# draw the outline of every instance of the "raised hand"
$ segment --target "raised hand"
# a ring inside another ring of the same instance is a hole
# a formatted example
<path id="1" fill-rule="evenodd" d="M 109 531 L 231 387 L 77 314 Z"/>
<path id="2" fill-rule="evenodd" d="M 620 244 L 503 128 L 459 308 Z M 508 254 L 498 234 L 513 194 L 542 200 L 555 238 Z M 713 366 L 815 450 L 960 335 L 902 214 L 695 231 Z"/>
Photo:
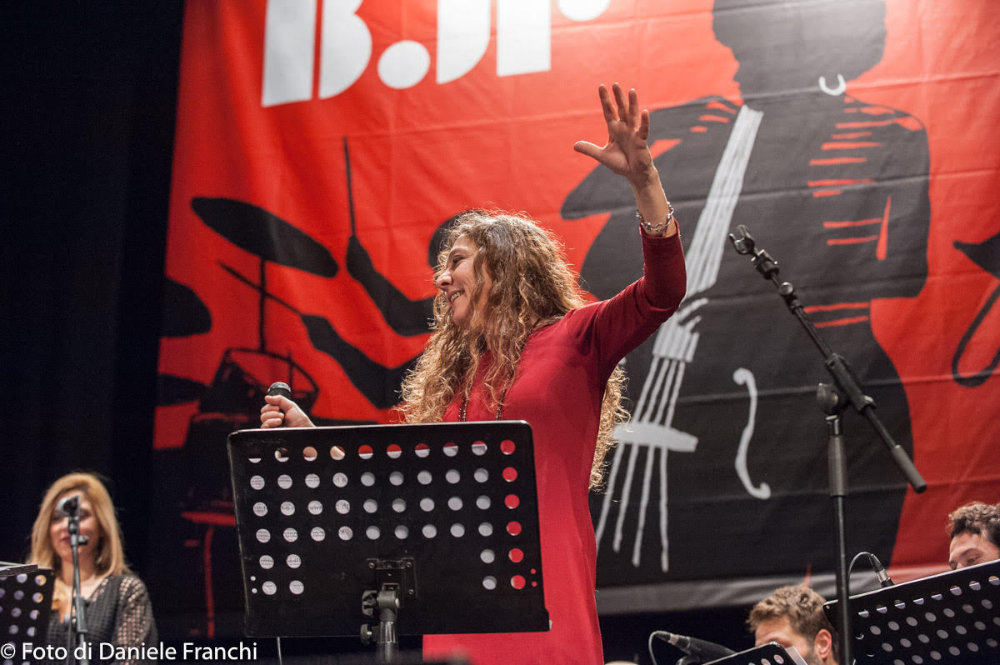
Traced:
<path id="1" fill-rule="evenodd" d="M 644 223 L 647 234 L 672 236 L 677 233 L 677 226 L 674 220 L 671 206 L 668 202 L 648 147 L 650 124 L 649 112 L 639 106 L 636 90 L 630 89 L 627 98 L 618 83 L 614 83 L 610 93 L 603 83 L 598 90 L 608 131 L 608 142 L 602 147 L 586 141 L 579 141 L 574 146 L 574 150 L 591 157 L 628 180 L 632 187 L 637 209 Z"/>
<path id="2" fill-rule="evenodd" d="M 599 88 L 599 94 L 608 131 L 608 142 L 602 147 L 588 141 L 578 141 L 574 146 L 575 150 L 593 158 L 616 173 L 627 178 L 634 187 L 641 187 L 649 181 L 651 173 L 655 171 L 647 143 L 650 125 L 649 112 L 639 106 L 637 94 L 634 89 L 629 90 L 627 98 L 619 83 L 614 83 L 610 93 L 603 83 Z"/>

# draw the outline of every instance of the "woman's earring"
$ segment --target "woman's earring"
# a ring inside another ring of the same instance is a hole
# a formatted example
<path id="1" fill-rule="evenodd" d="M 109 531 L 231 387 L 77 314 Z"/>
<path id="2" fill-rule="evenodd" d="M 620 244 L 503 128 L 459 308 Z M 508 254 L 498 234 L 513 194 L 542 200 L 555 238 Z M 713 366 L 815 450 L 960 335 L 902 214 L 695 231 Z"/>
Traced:
<path id="1" fill-rule="evenodd" d="M 820 90 L 826 94 L 833 96 L 840 96 L 846 91 L 846 82 L 843 76 L 838 73 L 837 76 L 837 85 L 834 89 L 829 87 L 824 76 L 820 76 L 818 79 L 818 83 Z"/>

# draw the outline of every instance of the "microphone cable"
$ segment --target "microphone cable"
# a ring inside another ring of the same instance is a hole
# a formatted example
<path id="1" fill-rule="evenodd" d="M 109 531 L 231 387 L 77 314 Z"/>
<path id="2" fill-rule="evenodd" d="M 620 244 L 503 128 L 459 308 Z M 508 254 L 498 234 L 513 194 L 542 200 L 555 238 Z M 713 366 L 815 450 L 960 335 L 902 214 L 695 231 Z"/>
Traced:
<path id="1" fill-rule="evenodd" d="M 649 634 L 647 645 L 649 654 L 653 665 L 659 665 L 653 650 L 653 646 L 654 638 L 661 637 L 660 633 L 664 631 L 654 631 Z"/>
<path id="2" fill-rule="evenodd" d="M 867 557 L 868 561 L 877 580 L 880 588 L 884 588 L 895 585 L 889 576 L 885 567 L 877 556 L 873 553 L 866 551 L 860 551 L 852 559 L 848 568 L 848 586 L 850 586 L 851 572 L 857 561 L 863 556 Z"/>

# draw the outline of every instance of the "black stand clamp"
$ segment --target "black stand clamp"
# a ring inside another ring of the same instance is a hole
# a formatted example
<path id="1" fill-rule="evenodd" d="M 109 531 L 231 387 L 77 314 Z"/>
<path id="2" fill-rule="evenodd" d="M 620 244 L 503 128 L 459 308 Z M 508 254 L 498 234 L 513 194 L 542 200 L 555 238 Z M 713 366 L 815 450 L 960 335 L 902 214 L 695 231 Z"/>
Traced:
<path id="1" fill-rule="evenodd" d="M 364 645 L 376 644 L 377 663 L 392 663 L 398 658 L 399 642 L 396 627 L 398 614 L 405 598 L 417 598 L 415 579 L 414 561 L 411 557 L 397 561 L 371 559 L 367 561 L 368 568 L 375 571 L 376 589 L 366 590 L 362 596 L 362 611 L 364 615 L 373 619 L 378 614 L 377 628 L 374 621 L 363 624 L 361 628 L 361 640 Z"/>

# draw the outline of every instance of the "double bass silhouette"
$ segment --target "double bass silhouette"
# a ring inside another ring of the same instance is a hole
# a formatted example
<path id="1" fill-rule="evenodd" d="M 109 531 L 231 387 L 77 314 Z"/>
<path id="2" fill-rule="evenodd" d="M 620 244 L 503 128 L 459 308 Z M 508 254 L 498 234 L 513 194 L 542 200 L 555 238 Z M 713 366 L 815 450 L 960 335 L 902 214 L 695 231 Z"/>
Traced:
<path id="1" fill-rule="evenodd" d="M 612 459 L 605 492 L 591 501 L 599 544 L 599 583 L 613 585 L 711 577 L 724 559 L 729 574 L 746 577 L 833 569 L 833 537 L 829 532 L 825 423 L 815 400 L 816 383 L 827 379 L 821 360 L 771 287 L 727 247 L 726 234 L 739 223 L 748 224 L 778 260 L 831 345 L 850 359 L 896 440 L 912 455 L 908 405 L 898 374 L 871 331 L 872 300 L 916 296 L 926 278 L 929 217 L 927 138 L 921 122 L 903 111 L 867 103 L 847 92 L 847 83 L 880 62 L 885 38 L 883 2 L 868 0 L 828 3 L 757 4 L 746 0 L 716 0 L 713 26 L 718 40 L 733 50 L 742 99 L 706 98 L 651 112 L 651 142 L 657 166 L 680 220 L 689 272 L 688 295 L 678 314 L 625 360 L 635 424 L 618 432 L 621 444 Z M 597 168 L 567 196 L 561 213 L 566 220 L 607 213 L 608 220 L 590 249 L 581 270 L 582 284 L 599 298 L 609 297 L 640 275 L 626 267 L 642 265 L 630 193 Z M 866 429 L 846 421 L 851 453 L 848 543 L 890 558 L 905 490 L 903 481 Z M 736 559 L 719 550 L 750 543 Z"/>

